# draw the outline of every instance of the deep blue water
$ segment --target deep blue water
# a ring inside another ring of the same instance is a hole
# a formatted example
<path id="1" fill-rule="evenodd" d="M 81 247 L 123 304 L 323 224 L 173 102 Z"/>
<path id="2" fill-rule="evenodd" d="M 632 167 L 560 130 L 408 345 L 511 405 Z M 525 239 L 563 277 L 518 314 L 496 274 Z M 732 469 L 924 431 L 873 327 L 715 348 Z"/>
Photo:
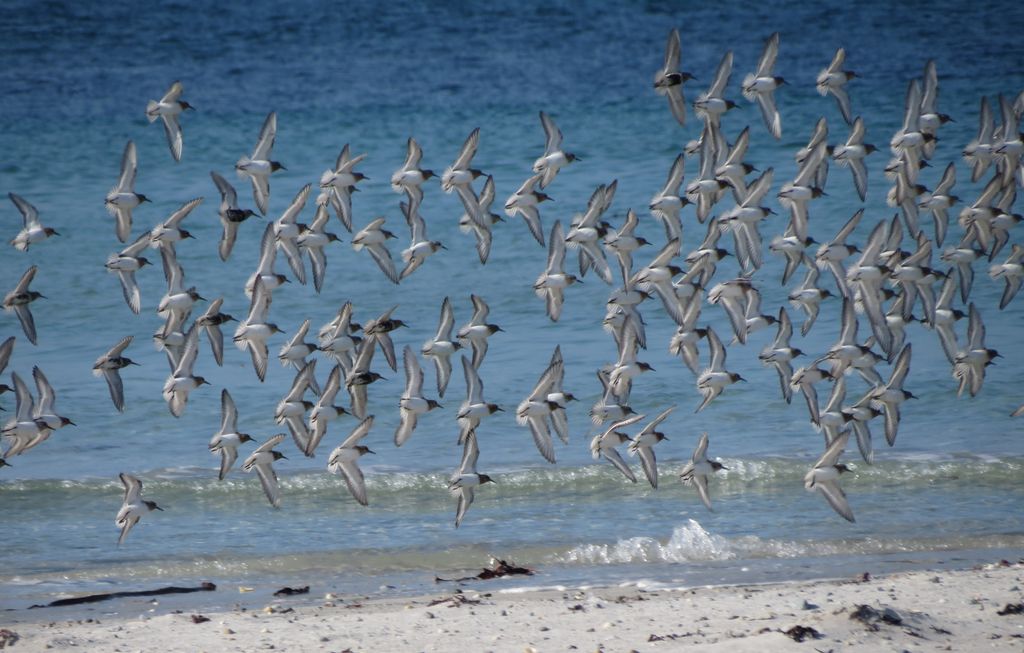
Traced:
<path id="1" fill-rule="evenodd" d="M 0 258 L 0 276 L 6 291 L 30 264 L 37 264 L 39 347 L 27 343 L 13 314 L 0 314 L 0 337 L 19 336 L 10 370 L 28 379 L 34 364 L 45 370 L 58 391 L 58 411 L 77 422 L 0 471 L 5 564 L 0 576 L 14 599 L 154 577 L 256 579 L 357 571 L 371 580 L 400 577 L 412 584 L 446 570 L 483 565 L 491 552 L 573 577 L 678 577 L 677 563 L 713 561 L 726 582 L 756 559 L 765 578 L 779 560 L 808 558 L 821 574 L 837 573 L 853 553 L 879 563 L 893 553 L 1020 547 L 1024 536 L 1022 422 L 1007 417 L 1021 402 L 1020 300 L 999 312 L 1002 282 L 992 282 L 980 260 L 972 296 L 988 326 L 988 343 L 1006 356 L 989 370 L 981 396 L 960 399 L 935 335 L 916 324 L 907 331 L 915 351 L 908 386 L 921 399 L 905 404 L 898 442 L 845 482 L 858 522 L 849 525 L 800 484 L 822 447 L 798 396 L 790 407 L 780 400 L 776 375 L 755 357 L 773 335 L 766 330 L 729 349 L 729 368 L 747 377 L 698 415 L 693 375 L 666 351 L 674 326 L 654 300 L 644 305 L 650 349 L 640 356 L 657 370 L 636 381 L 631 405 L 649 415 L 677 403 L 660 449 L 662 488 L 629 485 L 607 465 L 590 460 L 588 407 L 600 396 L 594 370 L 617 357 L 613 341 L 600 327 L 608 287 L 592 276 L 568 290 L 561 321 L 551 324 L 531 287 L 546 258 L 517 216 L 497 226 L 490 261 L 480 266 L 470 237 L 458 232 L 459 201 L 429 184 L 422 209 L 431 236 L 448 246 L 398 287 L 393 286 L 332 218 L 343 242 L 328 249 L 328 279 L 322 294 L 294 283 L 275 293 L 272 318 L 291 334 L 307 316 L 317 329 L 348 299 L 362 322 L 393 306 L 410 327 L 394 333 L 398 349 L 433 336 L 442 297 L 451 296 L 458 325 L 469 319 L 471 292 L 485 297 L 504 332 L 495 335 L 481 372 L 487 398 L 507 408 L 480 427 L 481 467 L 499 481 L 482 489 L 460 530 L 452 529 L 454 506 L 443 484 L 460 459 L 454 418 L 464 387 L 458 363 L 442 409 L 424 417 L 411 441 L 399 450 L 391 444 L 404 379 L 377 363 L 387 380 L 370 386 L 374 457 L 364 459 L 371 507 L 356 506 L 339 478 L 325 475 L 326 454 L 356 424 L 350 417 L 333 423 L 317 459 L 307 460 L 285 442 L 283 509 L 270 509 L 255 480 L 237 470 L 221 484 L 205 444 L 219 425 L 219 388 L 229 388 L 241 411 L 240 427 L 260 440 L 280 430 L 271 413 L 294 375 L 274 358 L 285 336 L 273 338 L 268 380 L 259 384 L 246 354 L 227 344 L 225 367 L 216 367 L 204 342 L 196 370 L 213 383 L 193 393 L 184 417 L 173 419 L 160 395 L 168 365 L 150 343 L 164 282 L 158 266 L 142 270 L 143 314 L 131 315 L 103 262 L 119 246 L 103 204 L 128 138 L 139 146 L 138 190 L 154 200 L 135 211 L 135 236 L 193 197 L 207 198 L 184 225 L 197 236 L 177 248 L 189 284 L 239 318 L 249 307 L 241 287 L 256 264 L 263 220 L 246 222 L 229 263 L 217 259 L 217 195 L 207 173 L 216 169 L 238 187 L 243 206 L 253 206 L 248 185 L 230 170 L 239 156 L 250 153 L 267 111 L 279 112 L 275 157 L 288 167 L 273 177 L 269 219 L 276 218 L 303 184 L 316 181 L 345 143 L 368 155 L 360 169 L 369 177 L 352 200 L 357 228 L 383 214 L 400 241 L 390 246 L 396 259 L 408 236 L 388 177 L 402 163 L 409 135 L 424 146 L 424 166 L 443 171 L 474 127 L 482 128 L 476 165 L 495 177 L 500 204 L 527 176 L 544 143 L 537 111 L 551 113 L 580 160 L 559 173 L 542 214 L 545 228 L 584 209 L 594 186 L 619 180 L 609 219 L 617 225 L 631 206 L 642 216 L 638 232 L 656 244 L 634 256 L 639 266 L 662 245 L 662 227 L 645 209 L 684 143 L 699 135 L 694 115 L 681 130 L 650 85 L 671 27 L 681 29 L 683 67 L 698 77 L 686 87 L 690 101 L 708 84 L 725 49 L 736 54 L 728 95 L 740 104 L 722 123 L 729 139 L 751 125 L 750 164 L 775 168 L 775 189 L 795 174 L 794 154 L 823 114 L 834 144 L 848 134 L 833 99 L 818 96 L 813 81 L 839 45 L 847 48 L 852 105 L 881 151 L 871 156 L 867 209 L 855 242 L 894 211 L 885 204 L 887 141 L 901 123 L 905 85 L 933 57 L 940 75 L 940 109 L 952 117 L 920 182 L 933 187 L 948 161 L 957 161 L 957 195 L 971 202 L 979 191 L 959 153 L 976 131 L 980 96 L 1015 95 L 1024 87 L 1023 9 L 1003 4 L 932 3 L 915 7 L 849 4 L 680 7 L 674 3 L 567 3 L 360 5 L 255 2 L 208 11 L 181 4 L 9 2 L 0 26 L 0 190 L 22 194 L 61 235 L 22 253 L 7 247 Z M 582 399 L 570 408 L 571 444 L 557 444 L 558 466 L 547 465 L 510 413 L 541 374 L 556 343 L 566 359 L 566 388 Z M 755 107 L 740 96 L 739 80 L 754 67 L 766 36 L 782 32 L 777 72 L 790 82 L 777 93 L 784 137 L 771 140 Z M 729 468 L 711 487 L 717 511 L 709 514 L 675 476 L 703 430 Z M 178 78 L 196 111 L 184 115 L 184 157 L 175 165 L 159 126 L 147 124 L 143 108 Z M 833 165 L 825 195 L 811 206 L 811 236 L 825 242 L 860 205 L 847 171 Z M 166 511 L 146 517 L 119 550 L 113 518 L 120 504 L 119 471 L 136 474 Z M 90 366 L 114 341 L 134 333 L 128 355 L 142 364 L 124 371 L 128 411 L 118 415 Z M 767 253 L 756 279 L 769 314 L 785 301 L 780 261 Z M 800 348 L 817 355 L 837 338 L 839 305 L 832 299 Z M 697 246 L 705 231 L 685 209 L 683 252 Z M 21 219 L 9 203 L 0 218 L 5 239 L 15 236 Z M 723 311 L 707 304 L 700 319 L 727 335 Z M 761 228 L 766 242 L 785 227 L 784 210 Z M 731 258 L 718 269 L 717 282 L 737 273 Z M 427 395 L 434 396 L 433 371 L 425 361 Z M 695 159 L 687 161 L 687 179 L 698 174 Z M 851 400 L 864 388 L 851 378 Z M 953 224 L 947 244 L 963 233 Z"/>

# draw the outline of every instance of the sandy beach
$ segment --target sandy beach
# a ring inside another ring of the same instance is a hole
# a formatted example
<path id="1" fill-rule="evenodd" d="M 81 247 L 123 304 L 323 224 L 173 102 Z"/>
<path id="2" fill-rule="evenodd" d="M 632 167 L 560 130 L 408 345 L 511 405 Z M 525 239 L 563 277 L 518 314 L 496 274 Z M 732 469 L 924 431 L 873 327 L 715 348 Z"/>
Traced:
<path id="1" fill-rule="evenodd" d="M 503 592 L 500 581 L 480 590 L 469 583 L 434 595 L 408 599 L 364 600 L 316 593 L 316 588 L 301 597 L 275 599 L 265 605 L 218 612 L 176 611 L 162 614 L 159 602 L 103 604 L 105 617 L 55 621 L 52 609 L 8 612 L 0 637 L 0 647 L 16 651 L 75 650 L 118 651 L 252 651 L 256 650 L 351 651 L 656 651 L 681 650 L 752 651 L 799 650 L 837 651 L 1024 650 L 1024 563 L 1001 562 L 970 570 L 910 572 L 883 577 L 746 586 L 704 587 L 670 591 L 645 591 L 629 588 Z"/>

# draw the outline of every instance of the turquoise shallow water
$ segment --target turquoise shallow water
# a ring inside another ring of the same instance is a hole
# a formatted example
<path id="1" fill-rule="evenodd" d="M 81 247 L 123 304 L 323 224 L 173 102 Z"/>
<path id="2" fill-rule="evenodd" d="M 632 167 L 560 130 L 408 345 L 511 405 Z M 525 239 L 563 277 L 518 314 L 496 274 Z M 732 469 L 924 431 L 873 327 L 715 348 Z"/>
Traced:
<path id="1" fill-rule="evenodd" d="M 27 344 L 12 314 L 0 314 L 0 336 L 19 335 L 10 368 L 26 378 L 37 363 L 57 389 L 59 411 L 77 422 L 0 472 L 0 516 L 5 524 L 2 606 L 15 608 L 69 591 L 188 578 L 255 582 L 329 577 L 336 588 L 371 592 L 389 584 L 411 590 L 455 570 L 482 566 L 492 552 L 544 570 L 544 582 L 716 582 L 843 573 L 890 565 L 895 555 L 932 565 L 1024 550 L 1022 422 L 1007 417 L 1021 402 L 1020 301 L 997 311 L 1002 284 L 989 281 L 980 261 L 972 296 L 986 319 L 989 345 L 1004 353 L 976 399 L 959 399 L 935 335 L 916 324 L 907 331 L 915 351 L 908 386 L 920 399 L 905 405 L 897 445 L 844 481 L 859 522 L 847 525 L 801 485 L 821 446 L 799 398 L 789 407 L 779 399 L 775 371 L 761 366 L 755 355 L 773 336 L 766 331 L 729 350 L 729 367 L 747 378 L 698 415 L 693 376 L 666 349 L 674 327 L 656 304 L 644 305 L 650 348 L 641 358 L 657 369 L 636 382 L 631 404 L 649 415 L 676 403 L 660 451 L 662 488 L 634 486 L 590 458 L 588 409 L 601 392 L 593 371 L 616 358 L 614 344 L 600 327 L 608 288 L 591 276 L 569 290 L 562 319 L 553 325 L 530 287 L 546 260 L 518 217 L 497 226 L 491 260 L 483 267 L 456 222 L 463 209 L 456 199 L 429 185 L 422 210 L 431 235 L 448 247 L 396 288 L 331 220 L 343 241 L 328 250 L 328 282 L 320 295 L 295 283 L 274 294 L 273 319 L 290 333 L 308 316 L 319 327 L 348 299 L 362 322 L 393 306 L 410 326 L 395 333 L 396 346 L 419 345 L 433 334 L 442 297 L 451 296 L 458 325 L 470 317 L 470 292 L 485 296 L 499 325 L 481 372 L 488 398 L 510 409 L 529 392 L 557 343 L 566 357 L 566 388 L 582 399 L 570 407 L 571 443 L 557 446 L 558 465 L 547 465 L 510 414 L 497 414 L 480 429 L 481 467 L 499 482 L 482 490 L 459 531 L 443 482 L 459 461 L 454 415 L 464 387 L 458 365 L 442 409 L 424 417 L 411 441 L 399 450 L 391 445 L 403 380 L 389 371 L 370 390 L 375 456 L 364 458 L 371 507 L 352 502 L 339 478 L 324 473 L 325 453 L 309 461 L 285 445 L 282 510 L 269 508 L 255 479 L 237 471 L 221 484 L 206 445 L 219 423 L 219 389 L 229 388 L 239 406 L 242 429 L 262 439 L 277 431 L 271 412 L 293 377 L 272 358 L 266 383 L 257 382 L 246 354 L 228 346 L 224 368 L 216 368 L 204 343 L 197 368 L 213 384 L 194 393 L 182 419 L 172 418 L 160 396 L 167 363 L 149 344 L 164 283 L 158 267 L 140 272 L 144 312 L 132 316 L 102 262 L 119 247 L 102 203 L 128 138 L 139 146 L 138 190 L 155 200 L 135 211 L 135 235 L 195 196 L 207 198 L 185 224 L 197 237 L 177 248 L 189 282 L 237 317 L 248 309 L 242 285 L 255 265 L 263 220 L 246 222 L 229 263 L 217 259 L 217 199 L 208 172 L 217 169 L 237 185 L 244 206 L 252 206 L 247 184 L 229 173 L 238 156 L 249 153 L 266 112 L 278 111 L 276 157 L 289 168 L 273 177 L 269 218 L 277 217 L 301 186 L 317 179 L 345 143 L 369 155 L 361 168 L 369 178 L 352 201 L 358 227 L 383 214 L 402 242 L 408 237 L 387 178 L 402 162 L 408 135 L 423 144 L 425 166 L 443 171 L 473 127 L 482 127 L 477 164 L 496 178 L 498 202 L 516 190 L 544 145 L 537 111 L 550 112 L 582 160 L 561 171 L 542 214 L 545 228 L 582 210 L 595 185 L 619 179 L 609 221 L 618 224 L 631 206 L 641 214 L 639 233 L 660 246 L 662 228 L 644 209 L 684 143 L 699 133 L 696 119 L 680 130 L 649 85 L 670 27 L 682 29 L 684 65 L 699 77 L 687 90 L 691 100 L 708 81 L 724 49 L 734 48 L 736 61 L 729 94 L 741 104 L 723 123 L 730 138 L 751 124 L 750 163 L 775 169 L 776 187 L 795 173 L 792 153 L 805 143 L 818 116 L 827 116 L 836 142 L 846 134 L 833 100 L 817 96 L 812 79 L 840 44 L 848 49 L 853 106 L 868 124 L 868 140 L 883 146 L 901 121 L 904 85 L 933 57 L 940 73 L 940 108 L 953 116 L 921 181 L 932 187 L 948 161 L 958 161 L 958 196 L 977 196 L 958 152 L 974 136 L 980 95 L 1015 94 L 1024 86 L 1024 49 L 1012 29 L 1023 12 L 934 3 L 930 9 L 762 5 L 759 13 L 623 2 L 578 10 L 570 4 L 526 3 L 504 8 L 425 4 L 346 8 L 260 3 L 203 14 L 183 5 L 13 3 L 0 30 L 0 140 L 4 145 L 0 187 L 29 199 L 62 235 L 23 254 L 8 247 L 0 257 L 0 277 L 7 289 L 32 262 L 37 265 L 39 347 Z M 738 81 L 756 62 L 764 36 L 782 30 L 778 72 L 791 82 L 778 93 L 784 137 L 776 143 L 765 132 L 756 108 L 740 98 Z M 160 127 L 148 124 L 142 110 L 178 78 L 198 111 L 185 116 L 184 160 L 172 162 Z M 709 513 L 674 477 L 704 430 L 729 469 L 712 484 L 716 513 Z M 833 166 L 826 192 L 811 208 L 811 236 L 824 241 L 860 206 L 847 171 Z M 135 473 L 166 512 L 148 516 L 118 550 L 113 518 L 120 504 L 119 471 Z M 120 337 L 136 335 L 128 355 L 142 364 L 125 372 L 128 411 L 116 414 L 91 363 Z M 870 188 L 858 243 L 878 219 L 889 218 L 882 151 L 870 158 Z M 816 355 L 838 335 L 838 303 L 826 303 L 816 328 L 793 344 Z M 780 262 L 770 255 L 756 278 L 768 313 L 785 301 Z M 705 232 L 686 209 L 683 248 L 695 247 Z M 20 218 L 11 204 L 0 212 L 5 238 L 14 237 Z M 331 426 L 324 448 L 338 444 L 355 421 L 344 418 Z M 706 305 L 701 320 L 729 332 L 721 310 Z M 785 218 L 773 217 L 764 234 L 782 231 Z M 715 279 L 736 274 L 729 258 Z"/>

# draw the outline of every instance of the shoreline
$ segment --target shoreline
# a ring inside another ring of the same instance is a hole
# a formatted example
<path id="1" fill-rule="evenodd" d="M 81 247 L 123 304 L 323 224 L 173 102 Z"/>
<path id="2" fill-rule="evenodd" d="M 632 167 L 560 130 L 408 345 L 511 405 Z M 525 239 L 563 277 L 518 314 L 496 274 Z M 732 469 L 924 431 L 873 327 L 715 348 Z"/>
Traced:
<path id="1" fill-rule="evenodd" d="M 312 593 L 295 597 L 269 597 L 261 606 L 202 612 L 187 608 L 188 600 L 154 604 L 144 598 L 99 605 L 95 616 L 77 620 L 62 619 L 50 610 L 10 611 L 4 628 L 18 636 L 15 651 L 38 651 L 77 647 L 109 651 L 279 650 L 424 651 L 675 650 L 684 645 L 699 650 L 755 651 L 817 648 L 821 650 L 977 650 L 1019 650 L 1024 647 L 1024 616 L 1011 608 L 1024 602 L 1024 562 L 1000 562 L 971 569 L 903 572 L 876 577 L 703 587 L 651 591 L 624 586 L 573 590 L 485 587 L 468 584 L 421 596 L 365 599 Z M 171 613 L 155 614 L 176 604 Z M 1010 614 L 997 614 L 1010 605 Z M 793 640 L 803 634 L 804 644 Z"/>

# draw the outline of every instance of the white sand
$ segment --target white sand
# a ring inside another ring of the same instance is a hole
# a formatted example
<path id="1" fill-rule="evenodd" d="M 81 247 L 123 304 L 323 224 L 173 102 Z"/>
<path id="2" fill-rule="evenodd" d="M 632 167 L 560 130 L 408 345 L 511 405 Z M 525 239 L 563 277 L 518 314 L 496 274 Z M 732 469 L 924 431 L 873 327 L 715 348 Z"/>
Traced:
<path id="1" fill-rule="evenodd" d="M 20 638 L 7 649 L 15 652 L 72 649 L 82 651 L 351 651 L 355 652 L 414 651 L 672 651 L 676 650 L 755 651 L 934 651 L 1024 650 L 1024 614 L 997 615 L 1006 605 L 1024 602 L 1024 564 L 961 571 L 914 572 L 860 581 L 826 581 L 649 592 L 611 588 L 576 592 L 478 593 L 468 584 L 460 596 L 449 593 L 409 600 L 380 600 L 361 603 L 329 597 L 317 603 L 282 600 L 261 610 L 204 613 L 211 621 L 195 624 L 191 613 L 124 616 L 89 622 L 48 621 L 47 610 L 7 612 L 3 624 Z M 869 618 L 868 623 L 850 617 L 860 604 L 902 620 L 897 624 Z M 813 627 L 822 637 L 798 643 L 781 632 L 796 626 Z"/>

